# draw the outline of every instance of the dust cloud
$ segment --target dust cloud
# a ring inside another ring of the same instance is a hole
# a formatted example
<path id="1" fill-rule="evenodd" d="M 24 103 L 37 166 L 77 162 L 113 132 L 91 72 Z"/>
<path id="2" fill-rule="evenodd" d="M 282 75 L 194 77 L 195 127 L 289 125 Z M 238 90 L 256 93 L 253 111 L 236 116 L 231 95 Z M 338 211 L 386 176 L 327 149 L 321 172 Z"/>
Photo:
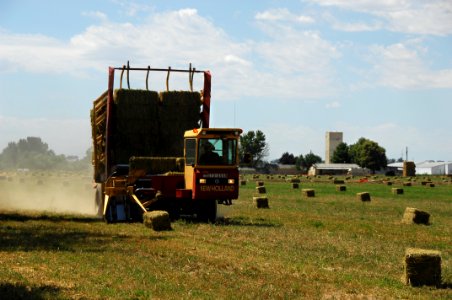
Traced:
<path id="1" fill-rule="evenodd" d="M 33 211 L 57 213 L 80 214 L 94 216 L 96 211 L 94 198 L 95 192 L 92 182 L 92 177 L 88 174 L 61 172 L 18 172 L 16 173 L 0 173 L 0 210 L 7 211 Z"/>

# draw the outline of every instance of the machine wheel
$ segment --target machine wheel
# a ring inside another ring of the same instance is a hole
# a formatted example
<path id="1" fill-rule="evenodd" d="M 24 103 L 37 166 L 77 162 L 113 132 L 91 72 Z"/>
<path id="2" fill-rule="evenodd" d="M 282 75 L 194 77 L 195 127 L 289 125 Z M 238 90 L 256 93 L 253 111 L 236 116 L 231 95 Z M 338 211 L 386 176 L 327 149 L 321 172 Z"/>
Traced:
<path id="1" fill-rule="evenodd" d="M 95 212 L 98 217 L 102 217 L 103 213 L 104 200 L 105 198 L 102 190 L 102 186 L 101 184 L 97 184 L 96 186 L 95 193 L 95 197 L 94 206 Z"/>
<path id="2" fill-rule="evenodd" d="M 207 200 L 200 200 L 197 213 L 198 220 L 202 222 L 206 222 L 215 223 L 217 216 L 217 201 L 214 199 L 211 199 Z"/>

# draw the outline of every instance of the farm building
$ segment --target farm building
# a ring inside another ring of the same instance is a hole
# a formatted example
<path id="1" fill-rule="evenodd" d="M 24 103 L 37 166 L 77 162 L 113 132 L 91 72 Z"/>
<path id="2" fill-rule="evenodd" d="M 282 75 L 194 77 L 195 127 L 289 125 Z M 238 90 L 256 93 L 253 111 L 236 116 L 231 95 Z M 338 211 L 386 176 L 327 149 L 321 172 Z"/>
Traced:
<path id="1" fill-rule="evenodd" d="M 354 175 L 365 175 L 369 174 L 369 170 L 362 168 L 356 164 L 334 164 L 318 163 L 320 164 L 315 164 L 309 169 L 308 174 L 312 176 L 317 175 L 347 175 L 345 174 Z"/>
<path id="2" fill-rule="evenodd" d="M 427 161 L 416 163 L 415 162 L 416 172 L 417 175 L 447 175 L 452 174 L 452 162 L 441 162 Z M 403 162 L 397 162 L 395 163 L 388 164 L 387 168 L 390 170 L 396 170 L 401 173 L 403 169 Z"/>

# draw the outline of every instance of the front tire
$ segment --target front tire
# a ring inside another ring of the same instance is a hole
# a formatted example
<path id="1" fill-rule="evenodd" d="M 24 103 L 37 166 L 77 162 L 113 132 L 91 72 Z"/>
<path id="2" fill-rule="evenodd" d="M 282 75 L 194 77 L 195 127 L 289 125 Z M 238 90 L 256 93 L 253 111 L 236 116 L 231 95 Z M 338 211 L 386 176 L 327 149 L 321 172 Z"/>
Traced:
<path id="1" fill-rule="evenodd" d="M 215 223 L 217 218 L 217 201 L 214 199 L 209 199 L 207 200 L 200 200 L 199 199 L 197 216 L 199 221 L 204 222 Z"/>

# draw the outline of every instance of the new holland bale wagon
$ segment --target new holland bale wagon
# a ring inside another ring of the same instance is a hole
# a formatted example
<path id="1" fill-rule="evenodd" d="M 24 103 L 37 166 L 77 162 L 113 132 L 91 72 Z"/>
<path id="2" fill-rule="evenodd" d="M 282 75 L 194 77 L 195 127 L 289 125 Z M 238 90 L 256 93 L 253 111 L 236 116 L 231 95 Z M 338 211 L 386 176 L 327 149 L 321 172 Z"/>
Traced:
<path id="1" fill-rule="evenodd" d="M 238 199 L 239 180 L 238 165 L 238 150 L 239 138 L 242 130 L 238 128 L 209 128 L 210 106 L 211 75 L 209 71 L 200 71 L 190 68 L 186 70 L 174 69 L 132 68 L 128 65 L 121 67 L 110 67 L 108 73 L 108 90 L 94 101 L 91 112 L 94 178 L 96 185 L 96 202 L 98 213 L 106 222 L 142 221 L 144 213 L 155 210 L 167 210 L 174 219 L 183 214 L 190 214 L 204 221 L 216 221 L 218 204 L 230 205 L 234 199 Z M 186 91 L 168 91 L 168 80 L 170 72 L 183 72 L 188 74 L 190 90 Z M 147 90 L 147 83 L 150 72 L 167 72 L 167 90 L 160 92 Z M 130 89 L 129 76 L 130 71 L 146 72 L 146 89 Z M 193 80 L 195 72 L 203 74 L 204 79 L 203 90 L 199 92 L 193 91 Z M 121 71 L 120 88 L 114 89 L 114 76 L 116 71 Z M 127 88 L 122 88 L 122 78 L 125 71 L 127 76 Z"/>

